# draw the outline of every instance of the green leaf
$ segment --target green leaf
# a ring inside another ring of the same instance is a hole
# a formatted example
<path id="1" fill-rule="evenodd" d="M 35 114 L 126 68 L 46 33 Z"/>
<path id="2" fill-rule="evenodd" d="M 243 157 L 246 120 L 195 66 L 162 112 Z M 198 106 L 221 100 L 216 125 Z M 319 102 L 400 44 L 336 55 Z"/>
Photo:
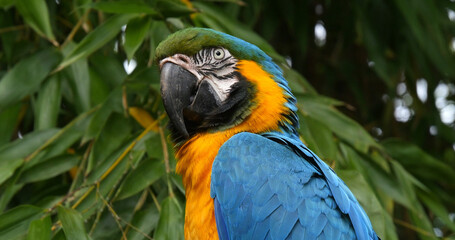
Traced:
<path id="1" fill-rule="evenodd" d="M 86 57 L 92 53 L 97 50 L 115 37 L 120 31 L 122 26 L 126 24 L 129 20 L 138 15 L 134 14 L 119 14 L 111 17 L 91 32 L 64 58 L 63 62 L 59 65 L 58 69 L 62 69 L 73 63 L 78 60 Z"/>
<path id="2" fill-rule="evenodd" d="M 25 170 L 33 166 L 38 163 L 45 161 L 49 159 L 63 154 L 67 154 L 72 145 L 76 143 L 82 136 L 84 131 L 87 127 L 93 115 L 93 110 L 89 111 L 80 115 L 75 119 L 57 132 L 53 137 L 52 142 L 49 142 L 47 146 L 39 153 L 33 158 L 25 164 L 24 169 Z"/>
<path id="3" fill-rule="evenodd" d="M 336 172 L 338 176 L 342 179 L 350 189 L 366 212 L 371 222 L 376 233 L 383 238 L 388 235 L 388 239 L 398 239 L 398 236 L 396 234 L 394 224 L 392 220 L 388 215 L 385 209 L 383 209 L 379 200 L 376 196 L 374 192 L 368 184 L 364 178 L 362 174 L 357 171 L 351 170 L 342 170 L 338 169 Z"/>
<path id="4" fill-rule="evenodd" d="M 28 134 L 24 135 L 22 139 L 18 139 L 0 148 L 0 160 L 3 161 L 7 160 L 24 158 L 40 147 L 41 145 L 58 132 L 58 129 L 46 129 L 48 130 L 36 131 L 32 132 Z"/>
<path id="5" fill-rule="evenodd" d="M 422 201 L 435 215 L 439 217 L 444 224 L 453 231 L 455 231 L 455 224 L 449 217 L 449 213 L 446 208 L 438 199 L 435 195 L 431 193 L 419 192 L 418 195 L 419 197 Z"/>
<path id="6" fill-rule="evenodd" d="M 23 105 L 19 103 L 8 107 L 4 110 L 0 112 L 0 122 L 3 124 L 0 124 L 0 147 L 10 141 L 12 137 L 12 135 L 18 123 L 17 122 L 21 108 Z"/>
<path id="7" fill-rule="evenodd" d="M 108 98 L 106 100 L 98 111 L 96 112 L 91 120 L 89 127 L 86 130 L 84 134 L 83 141 L 84 142 L 97 136 L 98 136 L 112 112 L 122 112 L 122 89 L 119 87 L 112 91 Z"/>
<path id="8" fill-rule="evenodd" d="M 299 109 L 305 115 L 311 116 L 311 118 L 316 119 L 327 127 L 339 137 L 353 145 L 360 151 L 366 153 L 370 147 L 374 146 L 379 148 L 379 146 L 375 141 L 358 123 L 341 113 L 333 107 L 325 103 L 324 100 L 319 98 L 318 96 L 305 94 L 297 97 Z"/>
<path id="9" fill-rule="evenodd" d="M 60 109 L 61 99 L 61 81 L 58 75 L 54 75 L 44 82 L 38 93 L 38 97 L 35 104 L 34 108 L 35 112 L 35 130 L 41 130 L 46 129 L 53 128 L 57 126 L 58 114 Z"/>
<path id="10" fill-rule="evenodd" d="M 23 172 L 20 179 L 17 181 L 20 183 L 26 183 L 38 181 L 51 178 L 55 176 L 59 175 L 70 170 L 72 167 L 76 166 L 79 161 L 80 157 L 76 155 L 63 155 L 61 156 L 55 157 L 39 163 L 31 167 Z"/>
<path id="11" fill-rule="evenodd" d="M 395 159 L 401 163 L 406 169 L 416 177 L 423 178 L 428 180 L 439 181 L 444 180 L 452 183 L 455 182 L 455 170 L 445 163 L 439 160 L 434 158 L 415 145 L 414 144 L 397 139 L 389 139 L 382 142 L 382 144 L 387 152 L 389 154 Z"/>
<path id="12" fill-rule="evenodd" d="M 51 239 L 52 234 L 51 227 L 52 229 L 52 224 L 50 216 L 47 216 L 46 218 L 34 220 L 30 225 L 27 236 L 27 240 L 47 240 Z"/>
<path id="13" fill-rule="evenodd" d="M 104 162 L 109 155 L 113 153 L 117 149 L 121 146 L 129 136 L 131 126 L 126 118 L 122 115 L 114 113 L 107 120 L 107 121 L 99 135 L 94 143 L 93 148 L 90 154 L 88 162 L 87 171 L 88 172 L 95 168 Z"/>
<path id="14" fill-rule="evenodd" d="M 123 66 L 123 63 L 119 59 L 118 54 L 105 55 L 103 54 L 96 53 L 89 57 L 89 61 L 90 69 L 96 72 L 105 82 L 108 85 L 113 89 L 119 87 L 124 81 L 128 75 L 127 74 Z"/>
<path id="15" fill-rule="evenodd" d="M 0 239 L 18 239 L 25 237 L 28 228 L 30 223 L 31 222 L 36 219 L 39 218 L 43 211 L 42 209 L 34 206 L 28 205 L 21 205 L 10 210 L 0 215 Z"/>
<path id="16" fill-rule="evenodd" d="M 37 90 L 41 83 L 53 68 L 60 62 L 61 56 L 57 50 L 53 49 L 46 49 L 22 60 L 17 64 L 0 80 L 0 113 L 5 108 L 21 100 L 21 99 Z M 47 59 L 44 62 L 43 59 Z"/>
<path id="17" fill-rule="evenodd" d="M 89 217 L 98 211 L 98 207 L 105 206 L 105 204 L 100 200 L 100 196 L 101 197 L 105 198 L 122 179 L 122 177 L 129 166 L 128 159 L 130 155 L 125 156 L 126 159 L 122 159 L 108 175 L 105 179 L 101 181 L 98 189 L 93 189 L 85 199 L 78 205 L 76 209 L 83 213 L 84 219 Z M 99 180 L 102 175 L 108 170 L 127 148 L 132 141 L 128 141 L 124 143 L 123 142 L 122 146 L 109 156 L 102 164 L 92 171 L 92 172 L 87 178 L 85 184 L 91 184 Z M 84 195 L 84 192 L 80 193 Z"/>
<path id="18" fill-rule="evenodd" d="M 0 0 L 0 7 L 5 8 L 9 7 L 10 6 L 14 3 L 15 0 Z"/>
<path id="19" fill-rule="evenodd" d="M 150 46 L 149 63 L 152 63 L 155 57 L 155 50 L 159 43 L 162 41 L 171 33 L 164 22 L 162 21 L 153 21 L 150 28 Z"/>
<path id="20" fill-rule="evenodd" d="M 131 222 L 131 225 L 135 226 L 135 228 L 131 228 L 127 235 L 127 239 L 130 240 L 141 240 L 145 239 L 143 233 L 148 234 L 154 229 L 156 228 L 159 218 L 159 212 L 155 206 L 154 204 L 150 204 L 147 208 L 143 209 L 140 210 L 135 213 Z M 136 230 L 139 228 L 140 232 Z"/>
<path id="21" fill-rule="evenodd" d="M 178 203 L 176 199 L 171 197 L 168 197 L 162 202 L 160 216 L 156 230 L 155 229 L 154 239 L 161 240 L 175 239 L 176 240 L 180 239 L 184 240 L 183 231 L 183 212 Z"/>
<path id="22" fill-rule="evenodd" d="M 55 38 L 53 34 L 50 22 L 48 9 L 45 0 L 15 0 L 15 4 L 18 10 L 24 18 L 27 24 L 31 26 L 37 33 L 44 36 L 50 40 L 55 41 Z"/>
<path id="23" fill-rule="evenodd" d="M 132 19 L 128 24 L 125 33 L 125 42 L 124 47 L 127 54 L 128 59 L 130 60 L 133 58 L 134 54 L 136 51 L 140 46 L 144 40 L 152 22 L 151 18 L 144 16 L 146 17 L 140 17 Z"/>
<path id="24" fill-rule="evenodd" d="M 77 211 L 70 208 L 59 206 L 58 209 L 58 217 L 62 224 L 62 227 L 66 237 L 69 240 L 88 240 L 90 239 L 85 230 L 85 228 L 83 220 L 81 214 Z"/>
<path id="25" fill-rule="evenodd" d="M 299 93 L 304 93 L 317 94 L 317 93 L 313 86 L 301 75 L 296 71 L 288 67 L 282 67 L 283 71 L 283 74 L 294 94 Z"/>
<path id="26" fill-rule="evenodd" d="M 331 131 L 317 119 L 313 119 L 312 117 L 307 115 L 308 116 L 304 116 L 304 120 L 311 134 L 312 138 L 311 138 L 314 142 L 317 150 L 316 153 L 325 161 L 329 163 L 335 160 L 336 156 L 337 148 L 334 136 L 333 136 Z"/>
<path id="27" fill-rule="evenodd" d="M 91 105 L 96 105 L 101 104 L 106 100 L 109 95 L 111 90 L 110 88 L 104 79 L 92 68 L 89 69 L 90 81 L 90 95 Z"/>
<path id="28" fill-rule="evenodd" d="M 341 143 L 340 146 L 345 158 L 352 162 L 360 172 L 362 172 L 365 179 L 373 187 L 371 189 L 380 190 L 387 195 L 387 197 L 391 198 L 397 202 L 407 207 L 412 209 L 413 203 L 405 194 L 403 189 L 401 189 L 397 179 L 393 176 L 392 176 L 381 167 L 376 164 L 373 160 L 369 159 L 368 155 L 360 153 L 350 146 L 344 143 Z"/>
<path id="29" fill-rule="evenodd" d="M 92 8 L 105 12 L 110 13 L 144 13 L 149 14 L 156 17 L 160 16 L 158 12 L 152 8 L 147 4 L 141 2 L 120 0 L 121 1 L 109 2 L 96 2 L 91 4 Z"/>
<path id="30" fill-rule="evenodd" d="M 139 192 L 153 183 L 164 175 L 165 171 L 164 167 L 164 163 L 155 159 L 146 158 L 137 166 L 135 170 L 131 171 L 125 180 L 121 187 L 121 191 L 118 197 L 119 200 L 126 198 L 135 194 Z"/>
<path id="31" fill-rule="evenodd" d="M 61 229 L 59 229 L 56 234 L 52 237 L 52 240 L 67 240 L 66 236 L 65 235 L 63 230 Z"/>
<path id="32" fill-rule="evenodd" d="M 167 18 L 178 17 L 185 16 L 196 12 L 196 10 L 190 8 L 184 4 L 180 1 L 159 0 L 156 3 L 156 7 L 159 12 L 164 16 Z"/>
<path id="33" fill-rule="evenodd" d="M 66 68 L 63 72 L 66 77 L 71 88 L 74 103 L 76 108 L 79 113 L 85 112 L 89 110 L 91 106 L 90 93 L 90 80 L 87 59 L 83 58 L 70 65 L 70 67 Z M 76 47 L 75 44 L 71 42 L 63 49 L 66 58 Z"/>
<path id="34" fill-rule="evenodd" d="M 25 159 L 13 159 L 11 160 L 0 160 L 0 185 L 6 180 L 13 175 L 14 171 L 23 164 L 24 160 Z"/>

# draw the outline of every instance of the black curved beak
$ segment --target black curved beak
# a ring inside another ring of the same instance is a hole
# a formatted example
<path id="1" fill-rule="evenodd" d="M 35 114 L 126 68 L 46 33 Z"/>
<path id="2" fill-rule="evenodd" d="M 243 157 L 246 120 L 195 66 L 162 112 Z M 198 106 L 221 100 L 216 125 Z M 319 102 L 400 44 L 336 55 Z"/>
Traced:
<path id="1" fill-rule="evenodd" d="M 184 138 L 188 138 L 189 136 L 185 123 L 183 114 L 183 110 L 191 104 L 191 99 L 196 90 L 197 84 L 197 77 L 182 67 L 176 64 L 167 61 L 161 68 L 161 78 L 160 76 L 161 93 L 165 109 L 171 121 L 177 130 Z"/>

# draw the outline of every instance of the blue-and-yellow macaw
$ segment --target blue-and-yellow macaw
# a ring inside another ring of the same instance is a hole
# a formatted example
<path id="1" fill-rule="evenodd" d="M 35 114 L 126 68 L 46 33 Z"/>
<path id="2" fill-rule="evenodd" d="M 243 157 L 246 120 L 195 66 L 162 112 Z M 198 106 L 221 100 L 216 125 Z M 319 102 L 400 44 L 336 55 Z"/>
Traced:
<path id="1" fill-rule="evenodd" d="M 297 130 L 298 124 L 296 101 L 289 88 L 280 68 L 262 51 L 256 46 L 230 35 L 209 29 L 197 28 L 188 28 L 172 34 L 157 47 L 156 52 L 161 71 L 161 92 L 164 105 L 170 120 L 171 136 L 176 145 L 177 171 L 182 177 L 186 192 L 185 239 L 378 239 L 366 214 L 352 193 L 334 171 L 300 141 Z"/>

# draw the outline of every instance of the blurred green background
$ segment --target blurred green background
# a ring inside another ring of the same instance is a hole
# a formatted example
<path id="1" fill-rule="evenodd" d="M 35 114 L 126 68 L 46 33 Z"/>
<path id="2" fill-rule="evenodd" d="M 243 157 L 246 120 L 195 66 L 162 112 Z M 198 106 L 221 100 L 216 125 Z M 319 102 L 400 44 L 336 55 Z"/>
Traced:
<path id="1" fill-rule="evenodd" d="M 382 239 L 455 239 L 455 2 L 451 0 L 426 1 L 418 0 L 361 0 L 347 1 L 313 0 L 306 1 L 234 0 L 167 1 L 163 0 L 108 1 L 74 0 L 0 0 L 0 239 L 182 239 L 185 199 L 180 178 L 174 174 L 175 162 L 172 146 L 168 140 L 164 112 L 159 94 L 159 70 L 153 58 L 156 45 L 173 31 L 190 26 L 208 27 L 231 34 L 255 44 L 272 56 L 282 69 L 298 100 L 301 127 L 300 133 L 305 143 L 333 168 L 352 190 L 369 215 L 376 231 Z"/>

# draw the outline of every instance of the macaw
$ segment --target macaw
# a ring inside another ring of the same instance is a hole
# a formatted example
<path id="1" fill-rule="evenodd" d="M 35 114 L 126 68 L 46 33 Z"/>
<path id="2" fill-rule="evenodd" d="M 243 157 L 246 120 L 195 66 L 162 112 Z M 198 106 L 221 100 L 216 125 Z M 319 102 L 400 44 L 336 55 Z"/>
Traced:
<path id="1" fill-rule="evenodd" d="M 186 197 L 184 239 L 378 239 L 367 215 L 349 189 L 330 167 L 302 143 L 297 132 L 298 124 L 296 101 L 280 69 L 271 58 L 256 46 L 233 36 L 210 29 L 198 28 L 187 28 L 174 33 L 157 46 L 156 55 L 161 70 L 160 81 L 163 104 L 168 115 L 172 139 L 175 144 L 177 162 L 176 171 L 182 176 Z"/>

